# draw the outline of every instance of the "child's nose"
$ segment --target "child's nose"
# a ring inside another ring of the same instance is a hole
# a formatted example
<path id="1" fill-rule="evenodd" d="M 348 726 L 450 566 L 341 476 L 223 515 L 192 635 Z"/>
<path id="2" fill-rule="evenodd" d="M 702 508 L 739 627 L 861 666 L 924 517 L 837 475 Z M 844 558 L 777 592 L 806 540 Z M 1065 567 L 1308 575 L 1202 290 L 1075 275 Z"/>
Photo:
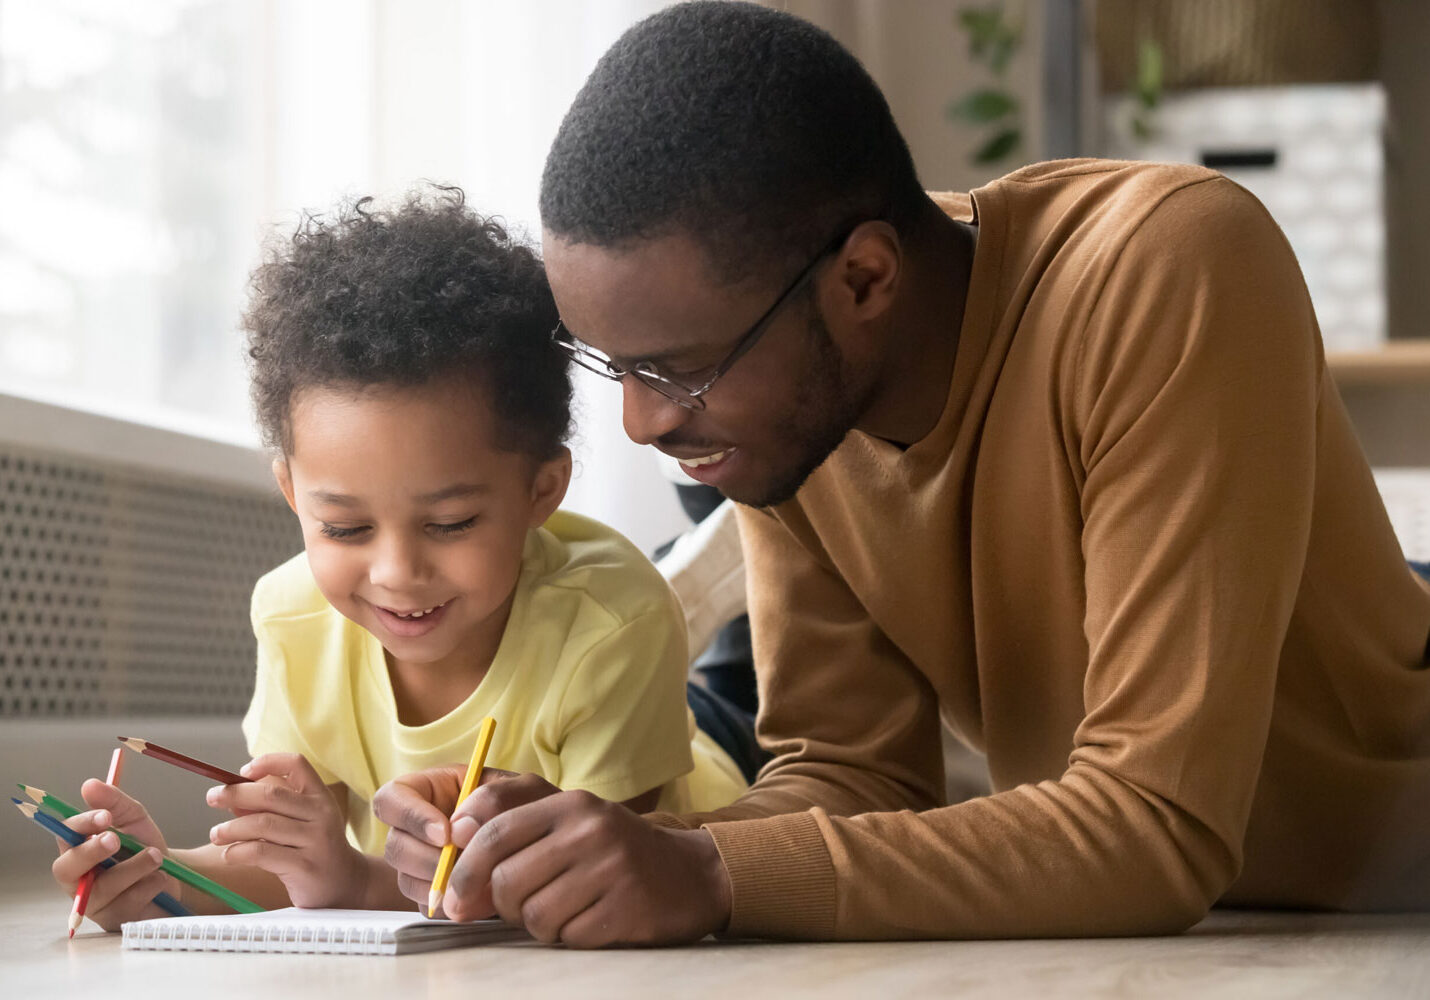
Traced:
<path id="1" fill-rule="evenodd" d="M 399 590 L 425 579 L 427 575 L 427 568 L 421 545 L 407 539 L 392 535 L 382 544 L 378 545 L 369 570 L 370 580 L 374 585 Z"/>

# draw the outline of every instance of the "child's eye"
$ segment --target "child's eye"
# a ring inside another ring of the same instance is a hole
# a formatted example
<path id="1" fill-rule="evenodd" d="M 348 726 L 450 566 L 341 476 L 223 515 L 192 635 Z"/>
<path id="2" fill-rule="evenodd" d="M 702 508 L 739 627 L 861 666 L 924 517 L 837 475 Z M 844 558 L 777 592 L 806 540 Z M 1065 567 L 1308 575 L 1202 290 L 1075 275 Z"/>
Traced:
<path id="1" fill-rule="evenodd" d="M 440 535 L 446 536 L 458 534 L 467 530 L 474 524 L 476 517 L 472 517 L 460 522 L 450 523 L 433 523 L 428 526 L 431 530 Z"/>
<path id="2" fill-rule="evenodd" d="M 351 539 L 368 530 L 368 526 L 346 527 L 340 527 L 324 522 L 319 532 L 326 537 L 338 540 L 346 540 Z"/>

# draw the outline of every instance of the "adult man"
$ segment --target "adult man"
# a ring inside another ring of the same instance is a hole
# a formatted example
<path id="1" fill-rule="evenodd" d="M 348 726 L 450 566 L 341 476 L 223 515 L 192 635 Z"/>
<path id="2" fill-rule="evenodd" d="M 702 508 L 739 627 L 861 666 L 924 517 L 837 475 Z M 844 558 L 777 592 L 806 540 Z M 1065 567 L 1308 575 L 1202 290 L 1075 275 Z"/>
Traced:
<path id="1" fill-rule="evenodd" d="M 754 509 L 741 511 L 761 695 L 760 739 L 776 755 L 746 797 L 716 815 L 645 819 L 522 777 L 483 786 L 451 831 L 466 850 L 445 905 L 459 918 L 494 909 L 544 938 L 579 945 L 687 940 L 709 932 L 807 938 L 936 937 L 1162 933 L 1192 925 L 1213 902 L 1334 907 L 1420 907 L 1430 902 L 1430 588 L 1406 568 L 1322 357 L 1313 314 L 1292 254 L 1264 209 L 1223 177 L 1194 168 L 1075 161 L 1029 168 L 964 197 L 925 197 L 881 96 L 854 60 L 823 33 L 787 15 L 739 3 L 675 6 L 636 26 L 604 57 L 572 107 L 548 159 L 542 201 L 547 267 L 563 320 L 555 337 L 581 363 L 622 381 L 627 434 L 681 459 L 690 474 Z M 394 828 L 388 855 L 419 900 L 453 800 L 453 774 L 437 770 L 388 787 L 375 806 Z M 988 757 L 995 795 L 942 808 L 939 715 Z"/>

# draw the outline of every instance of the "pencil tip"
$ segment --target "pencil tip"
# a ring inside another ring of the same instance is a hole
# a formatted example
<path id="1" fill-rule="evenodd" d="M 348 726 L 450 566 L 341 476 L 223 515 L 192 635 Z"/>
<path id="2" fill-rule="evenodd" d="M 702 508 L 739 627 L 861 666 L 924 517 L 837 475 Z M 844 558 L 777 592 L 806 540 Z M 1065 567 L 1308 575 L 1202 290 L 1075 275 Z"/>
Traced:
<path id="1" fill-rule="evenodd" d="M 75 911 L 70 914 L 68 926 L 69 936 L 71 939 L 83 920 L 83 916 L 80 912 Z"/>

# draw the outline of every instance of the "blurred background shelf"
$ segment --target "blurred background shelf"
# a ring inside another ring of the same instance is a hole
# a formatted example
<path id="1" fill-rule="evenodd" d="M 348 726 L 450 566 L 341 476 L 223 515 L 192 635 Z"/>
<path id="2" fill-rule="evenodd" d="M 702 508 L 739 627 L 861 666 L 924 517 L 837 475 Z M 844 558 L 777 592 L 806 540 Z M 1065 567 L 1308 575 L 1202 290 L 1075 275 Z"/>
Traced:
<path id="1" fill-rule="evenodd" d="M 1356 352 L 1328 352 L 1326 360 L 1372 466 L 1430 468 L 1430 339 L 1390 339 L 1376 349 Z"/>
<path id="2" fill-rule="evenodd" d="M 1401 386 L 1420 385 L 1430 392 L 1430 339 L 1419 340 L 1408 339 L 1387 342 L 1375 350 L 1327 353 L 1327 361 L 1339 386 Z"/>

